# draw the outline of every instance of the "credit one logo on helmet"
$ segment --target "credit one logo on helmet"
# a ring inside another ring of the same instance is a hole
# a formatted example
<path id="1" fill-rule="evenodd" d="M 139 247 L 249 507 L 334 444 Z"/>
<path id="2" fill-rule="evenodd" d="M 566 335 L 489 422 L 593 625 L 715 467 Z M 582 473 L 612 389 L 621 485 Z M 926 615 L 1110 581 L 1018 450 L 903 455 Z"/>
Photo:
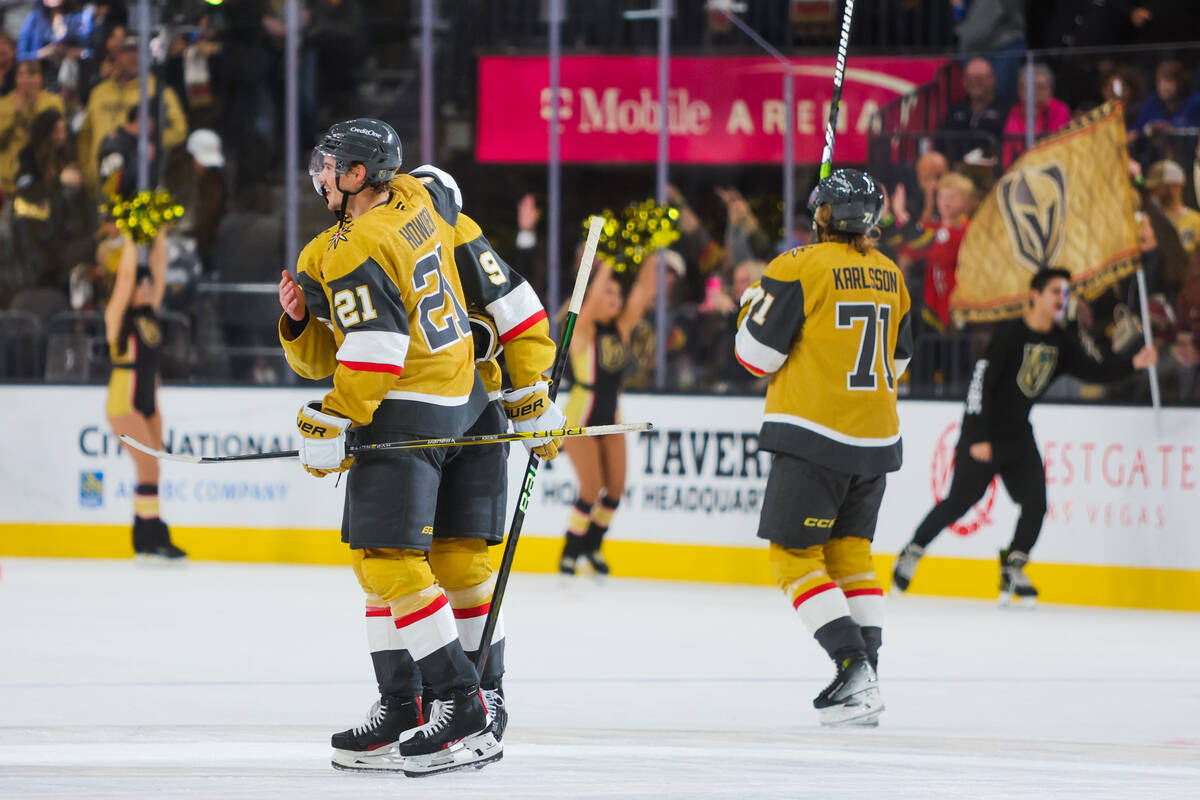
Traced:
<path id="1" fill-rule="evenodd" d="M 930 476 L 930 487 L 934 501 L 939 502 L 947 496 L 952 479 L 955 463 L 956 445 L 960 426 L 958 422 L 954 422 L 947 426 L 935 444 L 931 461 Z M 980 528 L 991 524 L 992 520 L 991 516 L 998 489 L 998 478 L 993 478 L 981 499 L 960 519 L 951 524 L 948 529 L 957 535 L 968 536 L 977 532 Z"/>
<path id="2" fill-rule="evenodd" d="M 374 130 L 363 128 L 354 127 L 350 127 L 350 131 L 371 136 L 375 138 L 382 138 L 381 134 Z"/>
<path id="3" fill-rule="evenodd" d="M 1054 266 L 1063 243 L 1065 227 L 1067 179 L 1064 168 L 1055 161 L 1045 164 L 1017 169 L 1004 176 L 997 186 L 998 207 L 1005 224 L 1013 254 L 1020 265 L 1033 273 L 1045 267 Z"/>

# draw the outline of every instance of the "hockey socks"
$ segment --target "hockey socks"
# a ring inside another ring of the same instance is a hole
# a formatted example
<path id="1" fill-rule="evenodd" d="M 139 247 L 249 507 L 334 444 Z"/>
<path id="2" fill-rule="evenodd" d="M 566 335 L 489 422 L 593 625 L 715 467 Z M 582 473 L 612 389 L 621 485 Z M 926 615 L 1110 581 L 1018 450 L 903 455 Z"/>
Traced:
<path id="1" fill-rule="evenodd" d="M 452 607 L 459 640 L 467 658 L 476 664 L 488 613 L 491 607 L 491 599 L 495 584 L 494 576 L 479 585 L 465 589 L 446 592 Z M 493 689 L 499 686 L 504 670 L 504 616 L 500 612 L 492 636 L 485 673 L 480 676 L 482 688 Z"/>
<path id="2" fill-rule="evenodd" d="M 456 622 L 447 596 L 434 586 L 421 593 L 427 602 L 416 610 L 395 618 L 394 624 L 399 637 L 399 642 L 417 664 L 423 682 L 432 688 L 439 697 L 447 696 L 451 691 L 477 685 L 478 679 L 474 667 L 467 657 L 459 640 Z"/>
<path id="3" fill-rule="evenodd" d="M 420 674 L 412 657 L 403 647 L 396 629 L 390 608 L 378 597 L 368 599 L 365 613 L 368 644 L 380 695 L 396 695 L 412 697 L 421 695 L 421 683 Z"/>

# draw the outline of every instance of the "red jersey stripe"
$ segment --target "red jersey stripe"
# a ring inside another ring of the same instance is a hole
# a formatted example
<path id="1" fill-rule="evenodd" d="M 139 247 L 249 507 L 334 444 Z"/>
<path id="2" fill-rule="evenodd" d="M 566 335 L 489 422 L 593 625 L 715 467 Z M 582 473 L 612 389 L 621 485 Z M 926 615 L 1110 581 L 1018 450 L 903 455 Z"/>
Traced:
<path id="1" fill-rule="evenodd" d="M 394 374 L 398 376 L 402 373 L 403 366 L 391 364 L 381 364 L 368 362 L 346 361 L 339 361 L 340 364 L 354 370 L 372 372 L 386 372 Z"/>
<path id="2" fill-rule="evenodd" d="M 873 595 L 882 596 L 884 591 L 880 588 L 865 588 L 859 589 L 845 591 L 844 593 L 847 598 L 864 595 Z"/>
<path id="3" fill-rule="evenodd" d="M 793 602 L 793 606 L 797 608 L 807 600 L 816 595 L 829 590 L 838 588 L 836 583 L 828 582 L 817 586 L 799 595 Z"/>
<path id="4" fill-rule="evenodd" d="M 402 628 L 418 622 L 431 616 L 447 605 L 448 601 L 447 597 L 443 594 L 439 594 L 437 598 L 424 608 L 399 618 L 394 621 L 397 628 Z"/>
<path id="5" fill-rule="evenodd" d="M 540 309 L 522 322 L 514 326 L 500 337 L 501 344 L 505 344 L 520 334 L 540 321 L 548 317 L 544 309 Z"/>
<path id="6" fill-rule="evenodd" d="M 462 609 L 456 608 L 452 610 L 456 619 L 467 619 L 487 615 L 490 610 L 490 602 L 475 607 Z"/>
<path id="7" fill-rule="evenodd" d="M 741 365 L 757 377 L 762 377 L 766 375 L 766 372 L 742 359 L 740 355 L 735 352 L 735 357 Z"/>
<path id="8" fill-rule="evenodd" d="M 368 606 L 366 609 L 366 617 L 391 617 L 391 611 L 389 607 L 374 607 Z"/>

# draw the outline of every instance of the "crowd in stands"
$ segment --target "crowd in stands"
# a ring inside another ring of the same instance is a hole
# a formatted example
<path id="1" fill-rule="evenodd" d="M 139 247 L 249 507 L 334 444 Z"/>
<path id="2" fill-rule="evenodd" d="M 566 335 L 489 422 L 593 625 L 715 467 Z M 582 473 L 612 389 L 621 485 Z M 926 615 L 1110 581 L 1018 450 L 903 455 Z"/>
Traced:
<path id="1" fill-rule="evenodd" d="M 962 56 L 961 73 L 938 124 L 909 163 L 866 165 L 884 180 L 888 203 L 879 244 L 906 272 L 924 347 L 913 362 L 913 384 L 948 386 L 969 367 L 970 350 L 949 312 L 959 249 L 975 209 L 1031 139 L 1055 132 L 1095 105 L 1111 100 L 1123 103 L 1134 177 L 1141 199 L 1142 249 L 1153 276 L 1155 326 L 1174 398 L 1200 400 L 1200 348 L 1200 212 L 1195 211 L 1200 108 L 1200 47 L 1073 55 L 1060 50 L 1029 63 L 1026 47 L 1155 46 L 1200 28 L 1200 9 L 1176 2 L 1101 3 L 1085 0 L 1038 4 L 1014 0 L 922 0 L 915 4 L 953 19 Z M 0 310 L 30 311 L 45 320 L 59 310 L 98 311 L 121 244 L 121 234 L 100 209 L 114 191 L 126 197 L 138 189 L 140 43 L 131 26 L 130 4 L 121 0 L 35 0 L 10 10 L 0 35 Z M 168 189 L 187 209 L 184 219 L 168 232 L 176 293 L 168 295 L 167 307 L 195 317 L 200 311 L 185 285 L 198 279 L 253 279 L 230 267 L 231 241 L 281 243 L 280 225 L 261 236 L 254 217 L 229 211 L 282 212 L 269 188 L 282 182 L 282 4 L 273 0 L 245 0 L 215 5 L 179 3 L 153 42 L 148 162 L 151 184 Z M 665 254 L 669 328 L 656 337 L 650 315 L 636 344 L 643 366 L 631 379 L 632 388 L 652 388 L 654 339 L 666 341 L 669 389 L 744 394 L 762 387 L 734 361 L 732 343 L 739 297 L 777 253 L 808 240 L 809 221 L 802 215 L 786 222 L 762 210 L 769 202 L 725 185 L 698 187 L 693 180 L 686 195 L 673 186 L 668 202 L 679 211 L 679 238 Z M 364 39 L 374 0 L 302 0 L 300 142 L 309 142 L 328 121 L 364 112 L 349 91 L 367 54 L 357 43 L 397 37 L 392 22 L 382 22 Z M 529 195 L 520 200 L 514 261 L 541 291 L 546 286 L 537 201 Z M 1129 338 L 1135 301 L 1124 283 L 1082 317 L 1101 339 Z M 745 42 L 716 15 L 697 28 L 703 50 Z M 544 35 L 523 23 L 506 27 L 505 46 L 542 48 Z M 250 379 L 268 382 L 279 376 L 265 355 Z M 267 351 L 274 342 L 267 325 L 251 339 Z M 273 275 L 282 247 L 258 258 Z M 716 196 L 720 218 L 692 207 L 713 207 L 708 192 Z M 679 14 L 702 13 L 685 2 Z"/>

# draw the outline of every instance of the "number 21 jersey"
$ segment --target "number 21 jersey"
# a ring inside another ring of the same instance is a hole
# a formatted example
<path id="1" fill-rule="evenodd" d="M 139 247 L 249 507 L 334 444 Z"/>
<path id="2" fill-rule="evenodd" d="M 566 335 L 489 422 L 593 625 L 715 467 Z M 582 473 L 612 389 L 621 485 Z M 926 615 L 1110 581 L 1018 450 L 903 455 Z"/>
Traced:
<path id="1" fill-rule="evenodd" d="M 793 249 L 771 261 L 762 279 L 745 292 L 735 345 L 737 358 L 752 374 L 770 376 L 759 448 L 792 455 L 841 472 L 870 475 L 898 470 L 903 460 L 896 403 L 898 382 L 911 356 L 910 298 L 901 272 L 891 260 L 874 249 L 864 255 L 848 244 L 829 242 Z"/>

